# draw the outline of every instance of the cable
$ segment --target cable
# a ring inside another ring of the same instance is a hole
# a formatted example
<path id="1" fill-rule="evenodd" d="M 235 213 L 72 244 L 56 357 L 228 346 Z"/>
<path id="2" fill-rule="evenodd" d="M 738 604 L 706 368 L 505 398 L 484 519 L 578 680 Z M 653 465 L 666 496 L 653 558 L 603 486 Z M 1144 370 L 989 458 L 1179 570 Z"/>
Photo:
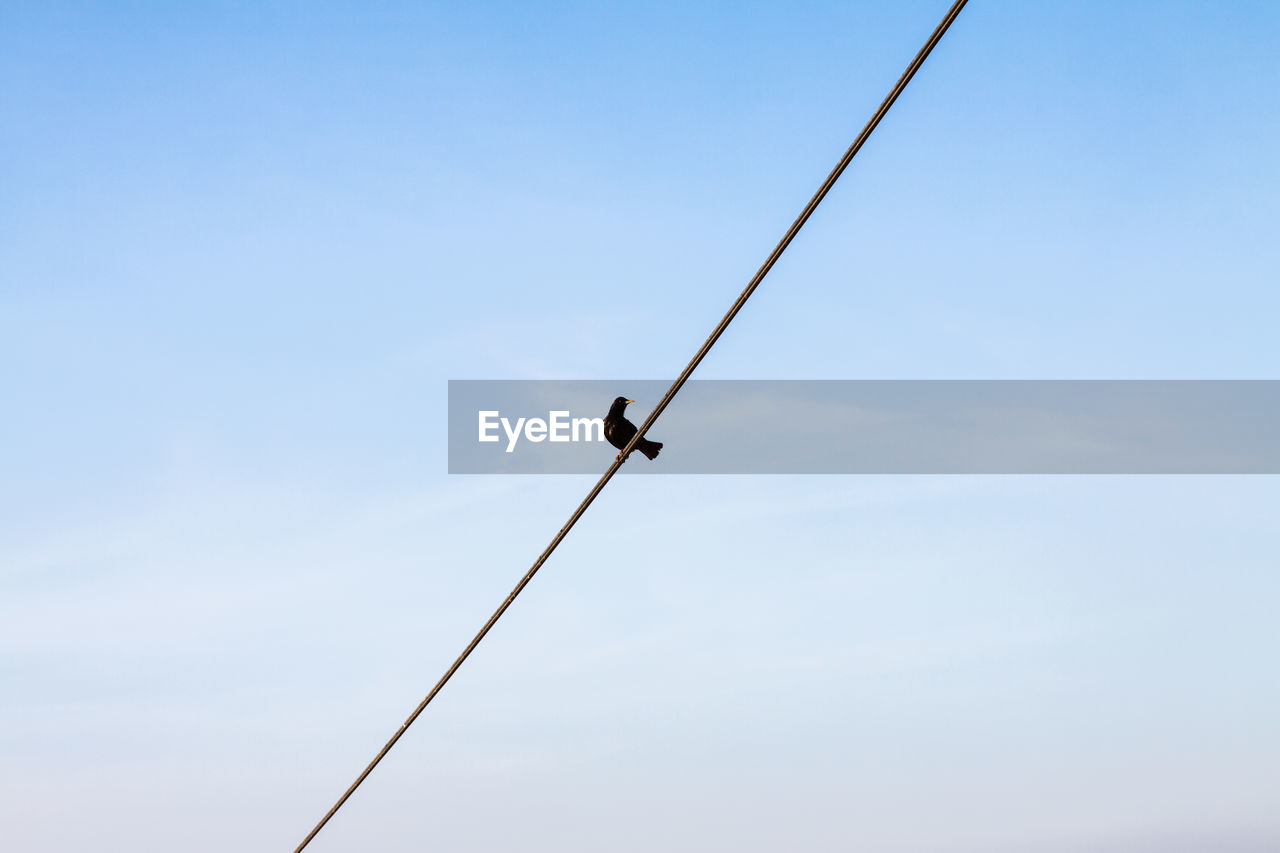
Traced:
<path id="1" fill-rule="evenodd" d="M 825 197 L 918 70 L 964 6 L 968 0 L 956 0 L 876 111 L 727 312 L 626 446 L 597 482 L 507 597 L 417 707 L 332 807 L 296 848 L 294 853 L 300 853 L 345 803 L 447 683 L 527 585 L 620 468 L 624 461 L 685 384 Z"/>

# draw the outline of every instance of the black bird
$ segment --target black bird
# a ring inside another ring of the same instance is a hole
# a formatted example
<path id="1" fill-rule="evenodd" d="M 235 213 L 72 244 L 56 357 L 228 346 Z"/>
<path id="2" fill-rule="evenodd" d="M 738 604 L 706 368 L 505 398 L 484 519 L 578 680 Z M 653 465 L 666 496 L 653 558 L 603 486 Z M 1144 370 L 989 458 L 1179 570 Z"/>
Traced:
<path id="1" fill-rule="evenodd" d="M 615 399 L 604 421 L 604 434 L 607 441 L 613 446 L 621 450 L 630 442 L 637 432 L 637 427 L 625 417 L 625 407 L 634 401 L 620 396 Z M 660 442 L 651 441 L 642 437 L 634 448 L 651 460 L 655 459 L 664 445 Z"/>

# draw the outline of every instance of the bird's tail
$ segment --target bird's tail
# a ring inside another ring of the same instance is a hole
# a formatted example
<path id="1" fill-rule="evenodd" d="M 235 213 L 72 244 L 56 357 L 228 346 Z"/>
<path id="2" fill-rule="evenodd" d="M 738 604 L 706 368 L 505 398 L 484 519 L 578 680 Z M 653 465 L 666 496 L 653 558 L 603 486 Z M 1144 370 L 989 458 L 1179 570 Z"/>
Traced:
<path id="1" fill-rule="evenodd" d="M 659 453 L 664 443 L 651 441 L 647 439 L 641 439 L 636 448 L 639 451 L 650 460 L 655 459 Z"/>

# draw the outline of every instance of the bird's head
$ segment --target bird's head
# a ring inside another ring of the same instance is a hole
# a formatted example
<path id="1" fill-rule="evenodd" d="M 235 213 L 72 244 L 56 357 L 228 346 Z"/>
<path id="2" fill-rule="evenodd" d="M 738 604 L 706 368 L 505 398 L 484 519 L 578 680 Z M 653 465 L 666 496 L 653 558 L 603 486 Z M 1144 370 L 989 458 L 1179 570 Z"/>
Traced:
<path id="1" fill-rule="evenodd" d="M 610 412 L 620 415 L 625 411 L 625 407 L 635 401 L 621 396 L 619 396 L 613 401 Z"/>

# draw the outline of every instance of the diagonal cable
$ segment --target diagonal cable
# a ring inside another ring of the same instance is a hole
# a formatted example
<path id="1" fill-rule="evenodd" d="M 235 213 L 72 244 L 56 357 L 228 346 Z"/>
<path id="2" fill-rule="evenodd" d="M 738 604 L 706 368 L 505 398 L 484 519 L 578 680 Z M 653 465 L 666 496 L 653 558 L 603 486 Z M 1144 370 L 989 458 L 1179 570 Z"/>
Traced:
<path id="1" fill-rule="evenodd" d="M 637 431 L 635 435 L 597 482 L 518 583 L 422 701 L 331 808 L 295 849 L 294 853 L 300 853 L 345 803 L 438 694 L 523 590 L 616 473 L 637 444 L 665 410 L 740 311 L 851 162 L 966 4 L 967 0 L 956 0 L 876 111 L 727 312 Z"/>

